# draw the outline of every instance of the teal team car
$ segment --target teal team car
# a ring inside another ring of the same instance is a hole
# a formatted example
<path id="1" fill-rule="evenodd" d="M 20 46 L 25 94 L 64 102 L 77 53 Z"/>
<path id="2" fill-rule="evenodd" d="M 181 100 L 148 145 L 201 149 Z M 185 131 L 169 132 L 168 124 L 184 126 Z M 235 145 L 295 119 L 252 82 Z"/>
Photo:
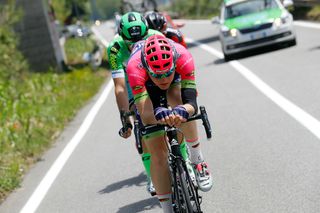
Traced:
<path id="1" fill-rule="evenodd" d="M 272 44 L 286 42 L 292 45 L 296 45 L 296 38 L 293 26 L 293 17 L 287 10 L 285 6 L 293 5 L 291 0 L 285 0 L 283 4 L 278 0 L 225 0 L 222 5 L 221 10 L 220 20 L 218 21 L 220 25 L 220 35 L 219 35 L 224 55 L 226 61 L 232 59 L 237 54 L 244 51 Z"/>

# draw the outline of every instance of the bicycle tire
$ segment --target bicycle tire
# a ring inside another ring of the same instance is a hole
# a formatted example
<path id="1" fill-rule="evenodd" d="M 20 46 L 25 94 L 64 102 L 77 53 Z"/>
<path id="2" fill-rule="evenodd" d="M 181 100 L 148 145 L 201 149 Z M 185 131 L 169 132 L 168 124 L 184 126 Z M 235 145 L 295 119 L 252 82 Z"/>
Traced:
<path id="1" fill-rule="evenodd" d="M 180 201 L 178 203 L 177 209 L 178 207 L 178 212 L 187 213 L 199 213 L 201 212 L 200 203 L 198 198 L 198 194 L 188 173 L 183 161 L 179 159 L 176 159 L 176 168 L 177 166 L 176 173 L 180 184 L 181 192 L 176 188 L 175 190 L 176 198 L 180 199 L 184 199 Z M 193 198 L 193 203 L 195 204 L 192 204 L 191 198 Z"/>

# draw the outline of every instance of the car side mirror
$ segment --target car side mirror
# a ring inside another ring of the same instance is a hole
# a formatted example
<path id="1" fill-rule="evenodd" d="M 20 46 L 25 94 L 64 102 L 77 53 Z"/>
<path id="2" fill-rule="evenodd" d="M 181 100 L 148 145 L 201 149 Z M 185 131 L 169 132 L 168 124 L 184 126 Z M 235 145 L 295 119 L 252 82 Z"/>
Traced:
<path id="1" fill-rule="evenodd" d="M 287 8 L 291 6 L 293 6 L 293 1 L 291 0 L 283 0 L 283 5 L 286 9 Z"/>

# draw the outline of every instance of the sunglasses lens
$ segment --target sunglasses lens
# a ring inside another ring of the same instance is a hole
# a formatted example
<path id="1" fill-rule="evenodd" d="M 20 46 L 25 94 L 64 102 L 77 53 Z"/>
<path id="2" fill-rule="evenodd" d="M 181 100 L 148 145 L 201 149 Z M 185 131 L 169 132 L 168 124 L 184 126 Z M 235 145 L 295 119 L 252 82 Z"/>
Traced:
<path id="1" fill-rule="evenodd" d="M 156 78 L 160 79 L 169 77 L 173 72 L 175 67 L 174 67 L 169 70 L 171 71 L 167 71 L 169 72 L 163 74 L 159 74 L 151 73 L 151 75 L 155 78 Z"/>

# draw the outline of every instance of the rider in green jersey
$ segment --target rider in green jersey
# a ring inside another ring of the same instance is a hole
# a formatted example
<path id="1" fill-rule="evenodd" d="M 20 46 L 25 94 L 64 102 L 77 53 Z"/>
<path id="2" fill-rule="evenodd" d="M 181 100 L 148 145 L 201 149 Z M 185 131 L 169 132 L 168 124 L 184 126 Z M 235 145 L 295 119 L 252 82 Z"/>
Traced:
<path id="1" fill-rule="evenodd" d="M 149 29 L 145 20 L 143 16 L 136 12 L 131 12 L 124 14 L 121 18 L 118 31 L 119 32 L 110 43 L 107 49 L 107 54 L 109 62 L 112 72 L 112 76 L 115 88 L 115 94 L 118 108 L 120 112 L 128 112 L 133 110 L 133 97 L 131 89 L 129 85 L 126 73 L 126 64 L 130 56 L 131 51 L 133 46 L 137 41 L 145 39 L 152 35 L 161 33 L 155 30 Z M 148 180 L 147 189 L 151 195 L 155 195 L 155 190 L 151 181 L 150 174 L 150 155 L 147 150 L 144 149 L 144 153 L 142 155 L 142 161 L 146 171 Z M 121 129 L 122 133 L 122 137 L 126 138 L 130 137 L 132 129 L 132 125 L 129 119 L 126 118 L 128 129 Z"/>

